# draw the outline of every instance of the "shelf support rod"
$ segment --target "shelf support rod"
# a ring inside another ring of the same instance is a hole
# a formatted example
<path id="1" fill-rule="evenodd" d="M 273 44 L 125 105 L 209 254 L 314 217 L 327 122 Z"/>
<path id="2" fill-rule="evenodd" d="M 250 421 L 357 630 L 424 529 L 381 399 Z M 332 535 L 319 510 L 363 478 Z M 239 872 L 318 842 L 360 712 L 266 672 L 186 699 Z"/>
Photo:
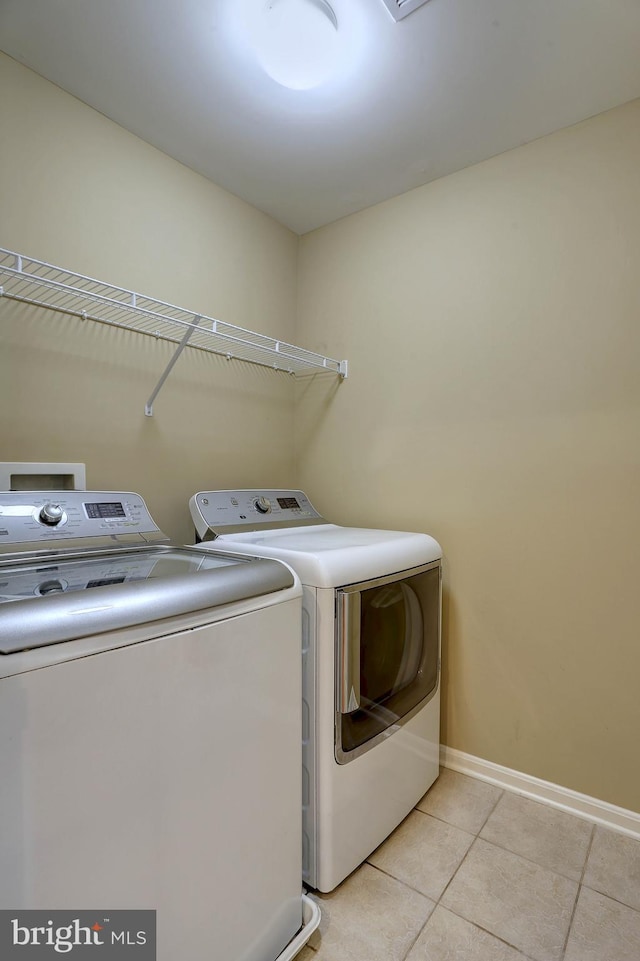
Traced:
<path id="1" fill-rule="evenodd" d="M 192 335 L 203 319 L 201 315 L 194 315 L 193 324 L 188 327 L 176 349 L 173 356 L 167 365 L 148 401 L 145 407 L 145 415 L 150 417 L 153 416 L 153 404 L 158 394 L 182 352 L 187 345 Z"/>

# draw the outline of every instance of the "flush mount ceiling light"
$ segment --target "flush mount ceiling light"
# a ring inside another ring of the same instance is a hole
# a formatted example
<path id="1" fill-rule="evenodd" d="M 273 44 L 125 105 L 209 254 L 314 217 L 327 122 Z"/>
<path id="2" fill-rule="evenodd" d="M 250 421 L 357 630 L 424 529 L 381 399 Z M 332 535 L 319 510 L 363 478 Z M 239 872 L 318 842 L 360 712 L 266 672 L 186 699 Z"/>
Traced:
<path id="1" fill-rule="evenodd" d="M 267 74 L 278 83 L 291 89 L 306 90 L 319 86 L 330 78 L 335 70 L 339 54 L 338 20 L 332 7 L 327 0 L 267 0 L 261 5 L 252 30 L 252 44 L 259 62 Z"/>
<path id="2" fill-rule="evenodd" d="M 384 3 L 394 20 L 399 21 L 429 1 L 427 0 L 383 0 Z"/>

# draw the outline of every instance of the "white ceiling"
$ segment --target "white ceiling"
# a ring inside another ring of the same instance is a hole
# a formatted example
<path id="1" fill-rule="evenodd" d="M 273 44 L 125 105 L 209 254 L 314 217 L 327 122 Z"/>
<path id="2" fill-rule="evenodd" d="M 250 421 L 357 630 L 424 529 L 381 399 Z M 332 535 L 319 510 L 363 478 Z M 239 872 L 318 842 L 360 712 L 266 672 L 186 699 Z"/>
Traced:
<path id="1" fill-rule="evenodd" d="M 396 24 L 381 0 L 332 0 L 346 60 L 333 79 L 312 91 L 296 91 L 281 87 L 263 73 L 243 36 L 241 19 L 257 15 L 267 0 L 0 0 L 0 48 L 134 133 L 300 233 L 640 96 L 640 0 L 432 0 Z"/>

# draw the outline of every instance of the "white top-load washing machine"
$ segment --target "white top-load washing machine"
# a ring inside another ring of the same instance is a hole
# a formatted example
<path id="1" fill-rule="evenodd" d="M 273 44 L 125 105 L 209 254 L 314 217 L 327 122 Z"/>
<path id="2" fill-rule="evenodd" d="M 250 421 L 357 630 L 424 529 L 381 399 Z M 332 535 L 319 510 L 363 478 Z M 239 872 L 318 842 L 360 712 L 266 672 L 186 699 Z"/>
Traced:
<path id="1" fill-rule="evenodd" d="M 303 586 L 302 648 L 303 662 L 303 878 L 312 888 L 331 891 L 390 834 L 435 781 L 439 768 L 440 692 L 441 551 L 437 542 L 427 534 L 342 527 L 325 522 L 302 491 L 277 490 L 202 491 L 190 499 L 191 512 L 200 546 L 216 551 L 242 551 L 287 562 L 300 576 Z"/>
<path id="2" fill-rule="evenodd" d="M 64 491 L 0 493 L 0 906 L 19 918 L 23 909 L 64 910 L 72 921 L 80 909 L 100 910 L 100 938 L 108 943 L 111 908 L 157 911 L 157 961 L 261 961 L 293 957 L 317 922 L 300 881 L 300 697 L 299 656 L 300 583 L 287 566 L 260 558 L 212 553 L 167 544 L 139 495 L 132 493 Z"/>

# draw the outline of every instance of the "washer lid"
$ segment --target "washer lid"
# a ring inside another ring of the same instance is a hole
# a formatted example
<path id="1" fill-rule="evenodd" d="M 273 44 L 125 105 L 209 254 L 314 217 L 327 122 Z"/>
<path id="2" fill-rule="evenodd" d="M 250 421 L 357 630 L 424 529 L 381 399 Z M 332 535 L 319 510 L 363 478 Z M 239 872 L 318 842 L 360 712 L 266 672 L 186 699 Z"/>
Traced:
<path id="1" fill-rule="evenodd" d="M 30 559 L 6 561 L 0 565 L 0 655 L 6 655 L 202 610 L 287 589 L 295 585 L 294 577 L 284 565 L 270 560 L 216 553 L 203 553 L 195 549 L 158 545 L 144 548 L 122 548 L 108 552 L 99 552 L 39 555 Z"/>

